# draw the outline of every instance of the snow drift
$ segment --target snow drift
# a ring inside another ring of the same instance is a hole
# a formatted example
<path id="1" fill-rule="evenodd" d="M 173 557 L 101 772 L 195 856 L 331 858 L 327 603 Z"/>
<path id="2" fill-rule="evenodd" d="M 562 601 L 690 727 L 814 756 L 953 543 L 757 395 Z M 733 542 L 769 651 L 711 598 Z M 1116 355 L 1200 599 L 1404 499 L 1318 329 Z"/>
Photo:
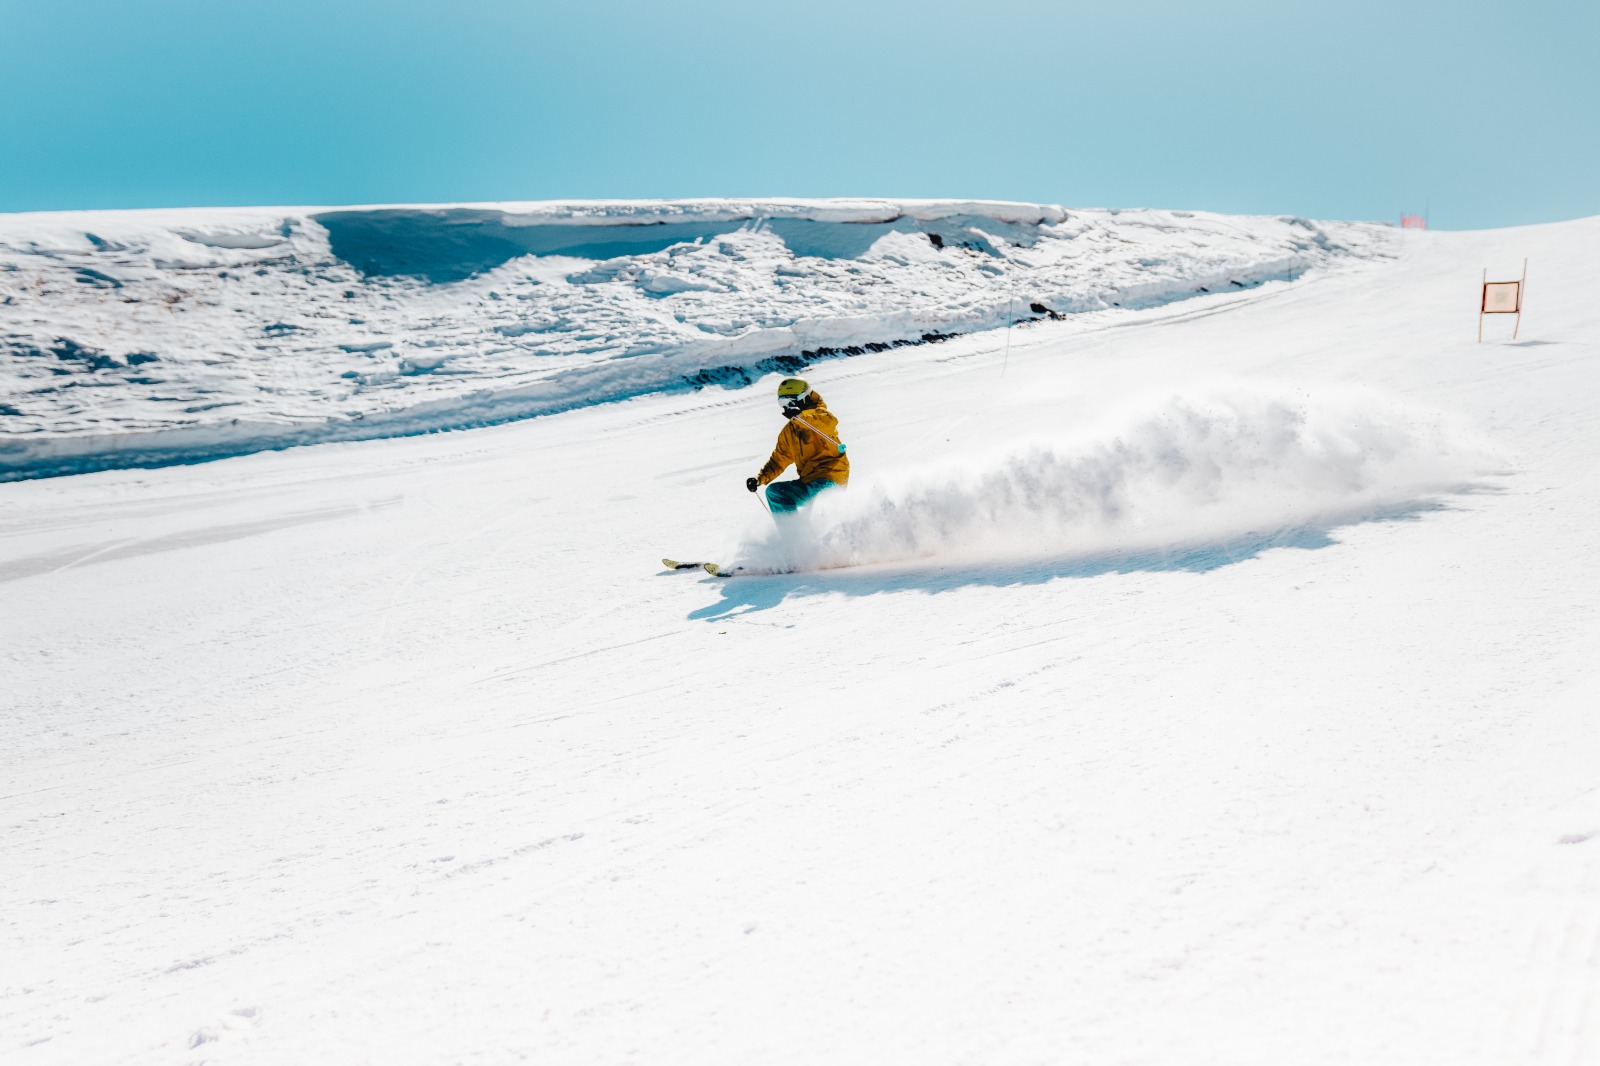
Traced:
<path id="1" fill-rule="evenodd" d="M 1383 226 L 1163 211 L 1067 211 L 1053 205 L 897 200 L 711 200 L 370 207 L 55 213 L 0 217 L 0 481 L 115 467 L 153 466 L 319 442 L 378 438 L 505 422 L 663 390 L 742 386 L 772 370 L 791 374 L 818 360 L 920 343 L 1036 317 L 1135 307 L 1292 279 L 1322 264 L 1388 255 L 1393 241 Z"/>
<path id="2" fill-rule="evenodd" d="M 882 475 L 823 496 L 807 511 L 755 529 L 736 553 L 741 564 L 756 571 L 804 570 L 935 558 L 968 563 L 1050 556 L 1083 556 L 1187 550 L 1240 538 L 1344 522 L 1435 493 L 1458 490 L 1502 464 L 1469 428 L 1450 416 L 1369 392 L 1353 391 L 1312 396 L 1232 386 L 1192 395 L 1176 395 L 1123 411 L 1081 438 L 1023 443 L 1001 452 Z"/>

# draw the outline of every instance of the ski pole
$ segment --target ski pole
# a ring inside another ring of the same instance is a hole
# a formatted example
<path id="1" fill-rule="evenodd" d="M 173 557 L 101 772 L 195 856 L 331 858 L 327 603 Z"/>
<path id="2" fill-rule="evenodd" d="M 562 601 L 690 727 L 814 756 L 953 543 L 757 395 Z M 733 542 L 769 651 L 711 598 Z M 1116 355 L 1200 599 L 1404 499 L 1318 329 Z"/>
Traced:
<path id="1" fill-rule="evenodd" d="M 763 488 L 759 488 L 755 494 L 761 507 L 771 521 L 777 526 L 781 527 L 773 510 L 770 504 L 765 497 L 765 492 Z"/>
<path id="2" fill-rule="evenodd" d="M 846 447 L 814 427 L 803 419 L 796 416 L 794 420 L 807 429 L 832 445 L 840 455 L 845 454 Z"/>

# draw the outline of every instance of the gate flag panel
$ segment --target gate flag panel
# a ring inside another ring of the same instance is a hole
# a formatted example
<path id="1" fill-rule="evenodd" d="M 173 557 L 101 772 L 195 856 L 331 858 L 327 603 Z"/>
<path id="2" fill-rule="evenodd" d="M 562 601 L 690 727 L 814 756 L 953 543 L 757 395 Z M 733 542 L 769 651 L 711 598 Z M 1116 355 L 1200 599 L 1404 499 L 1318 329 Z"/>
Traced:
<path id="1" fill-rule="evenodd" d="M 1483 317 L 1488 314 L 1517 314 L 1512 340 L 1516 339 L 1519 332 L 1527 272 L 1527 260 L 1524 258 L 1522 279 L 1515 281 L 1488 281 L 1486 267 L 1483 274 L 1478 339 L 1481 344 L 1483 329 Z"/>

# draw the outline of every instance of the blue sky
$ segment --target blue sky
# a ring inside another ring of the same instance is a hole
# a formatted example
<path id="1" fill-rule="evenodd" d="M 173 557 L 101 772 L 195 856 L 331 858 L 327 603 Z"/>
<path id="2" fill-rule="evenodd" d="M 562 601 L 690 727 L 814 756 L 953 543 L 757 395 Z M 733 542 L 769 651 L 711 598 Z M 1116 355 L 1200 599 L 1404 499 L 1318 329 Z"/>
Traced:
<path id="1" fill-rule="evenodd" d="M 1066 2 L 602 0 L 570 4 L 500 0 L 0 0 L 0 211 L 204 205 L 287 205 L 593 197 L 765 196 L 944 196 L 1383 219 L 1426 208 L 1435 228 L 1472 228 L 1600 214 L 1600 2 L 1446 2 Z"/>

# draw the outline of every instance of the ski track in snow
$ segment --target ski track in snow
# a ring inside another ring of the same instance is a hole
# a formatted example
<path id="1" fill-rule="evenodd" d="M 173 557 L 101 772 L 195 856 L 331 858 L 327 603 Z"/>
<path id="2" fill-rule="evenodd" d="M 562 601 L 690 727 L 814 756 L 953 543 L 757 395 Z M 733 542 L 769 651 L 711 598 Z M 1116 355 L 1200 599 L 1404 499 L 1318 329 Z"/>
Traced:
<path id="1" fill-rule="evenodd" d="M 1031 317 L 1137 307 L 1294 278 L 1318 266 L 1391 254 L 1393 234 L 1379 226 L 1165 211 L 1070 211 L 1049 205 L 948 201 L 716 201 L 548 203 L 333 209 L 258 209 L 21 214 L 0 219 L 0 479 L 181 462 L 305 443 L 376 438 L 495 423 L 666 389 L 743 385 L 775 369 L 793 372 L 817 360 L 924 342 Z"/>

